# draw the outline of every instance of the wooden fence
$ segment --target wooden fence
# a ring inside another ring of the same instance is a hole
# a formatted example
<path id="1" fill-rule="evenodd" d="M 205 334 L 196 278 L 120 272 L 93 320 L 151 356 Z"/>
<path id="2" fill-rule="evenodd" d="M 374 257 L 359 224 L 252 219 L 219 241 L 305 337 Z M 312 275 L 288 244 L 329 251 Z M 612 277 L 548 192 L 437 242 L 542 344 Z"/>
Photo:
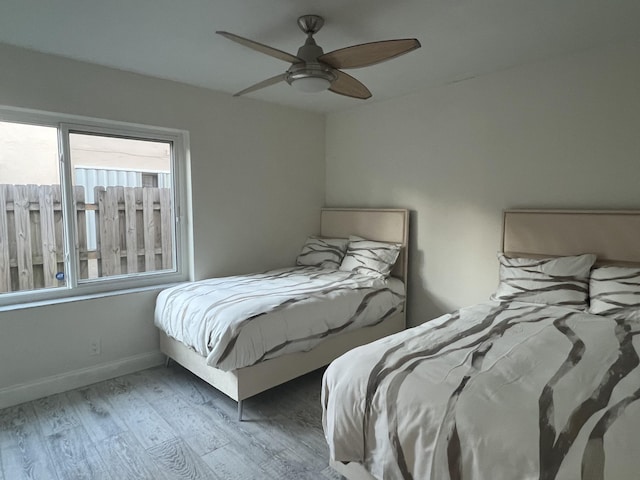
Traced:
<path id="1" fill-rule="evenodd" d="M 95 204 L 85 203 L 84 187 L 76 186 L 74 191 L 79 277 L 84 279 L 173 268 L 171 197 L 169 188 L 125 187 L 94 187 Z M 0 185 L 0 292 L 20 291 L 64 285 L 64 280 L 58 280 L 55 275 L 64 271 L 64 253 L 61 193 L 60 185 Z M 88 211 L 95 211 L 97 250 L 87 250 L 87 227 L 86 216 Z"/>

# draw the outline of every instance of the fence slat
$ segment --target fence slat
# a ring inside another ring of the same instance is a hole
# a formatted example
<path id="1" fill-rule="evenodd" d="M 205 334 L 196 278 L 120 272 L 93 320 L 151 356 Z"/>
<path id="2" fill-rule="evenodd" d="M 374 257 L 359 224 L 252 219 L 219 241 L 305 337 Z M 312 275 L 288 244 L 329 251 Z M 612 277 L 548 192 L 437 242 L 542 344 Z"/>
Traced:
<path id="1" fill-rule="evenodd" d="M 153 193 L 158 189 L 148 188 L 143 188 L 143 217 L 145 260 L 145 271 L 151 271 L 155 270 L 155 229 Z"/>
<path id="2" fill-rule="evenodd" d="M 85 199 L 85 187 L 76 185 L 74 188 L 74 198 L 77 226 L 77 240 L 76 248 L 78 255 L 78 263 L 80 272 L 79 279 L 85 279 L 89 278 L 89 270 L 87 250 L 86 208 Z"/>
<path id="3" fill-rule="evenodd" d="M 96 249 L 95 253 L 97 262 L 96 268 L 97 267 L 96 275 L 99 279 L 102 275 L 101 247 L 100 230 L 101 221 L 102 222 L 99 208 L 97 207 L 98 203 L 98 188 L 105 188 L 103 187 L 94 187 L 94 223 L 96 234 Z"/>
<path id="4" fill-rule="evenodd" d="M 136 218 L 136 202 L 135 189 L 128 187 L 124 189 L 125 216 L 126 232 L 127 273 L 134 273 L 138 271 L 137 244 L 137 233 L 136 229 L 137 225 Z"/>
<path id="5" fill-rule="evenodd" d="M 171 191 L 167 188 L 159 188 L 160 200 L 160 213 L 161 229 L 162 269 L 169 269 L 173 268 L 173 258 L 172 254 L 173 250 L 172 245 L 173 241 L 171 215 Z"/>
<path id="6" fill-rule="evenodd" d="M 53 287 L 58 286 L 58 281 L 55 277 L 57 270 L 57 251 L 54 212 L 53 187 L 48 185 L 41 185 L 38 194 L 39 202 L 42 252 L 43 264 L 42 262 L 44 287 Z"/>
<path id="7" fill-rule="evenodd" d="M 31 241 L 30 216 L 29 209 L 30 203 L 28 186 L 24 185 L 14 186 L 14 217 L 17 245 L 18 286 L 20 290 L 32 290 L 34 286 L 33 266 L 32 262 Z"/>
<path id="8" fill-rule="evenodd" d="M 28 193 L 30 217 L 31 253 L 31 258 L 33 281 L 33 289 L 44 288 L 43 267 L 42 260 L 39 264 L 33 260 L 36 258 L 42 258 L 43 254 L 42 236 L 40 220 L 39 187 L 33 184 L 28 184 Z"/>
<path id="9" fill-rule="evenodd" d="M 101 274 L 104 276 L 121 274 L 120 261 L 120 247 L 119 218 L 117 198 L 117 194 L 114 188 L 95 187 L 95 193 L 98 203 L 98 207 L 100 212 L 99 225 L 100 247 L 102 270 Z"/>
<path id="10" fill-rule="evenodd" d="M 8 185 L 0 185 L 0 292 L 7 292 L 11 291 L 11 271 L 10 264 L 9 241 L 9 236 L 7 216 L 7 195 Z"/>

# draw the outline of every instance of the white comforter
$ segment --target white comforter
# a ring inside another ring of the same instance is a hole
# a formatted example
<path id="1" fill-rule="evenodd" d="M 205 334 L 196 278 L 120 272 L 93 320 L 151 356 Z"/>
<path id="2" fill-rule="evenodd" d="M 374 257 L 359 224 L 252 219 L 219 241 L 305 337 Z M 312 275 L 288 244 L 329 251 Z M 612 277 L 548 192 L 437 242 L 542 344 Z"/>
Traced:
<path id="1" fill-rule="evenodd" d="M 184 284 L 164 290 L 158 295 L 155 312 L 155 325 L 169 335 L 207 357 L 207 364 L 227 371 L 251 365 L 259 361 L 292 352 L 309 350 L 329 336 L 367 325 L 376 324 L 403 308 L 404 298 L 404 287 L 398 279 L 384 280 L 361 274 L 310 267 L 296 267 L 257 274 L 217 278 Z"/>
<path id="2" fill-rule="evenodd" d="M 328 367 L 323 380 L 323 422 L 332 460 L 361 463 L 376 479 L 567 480 L 640 480 L 640 322 L 616 320 L 563 308 L 520 303 L 485 303 L 468 308 L 345 353 Z"/>

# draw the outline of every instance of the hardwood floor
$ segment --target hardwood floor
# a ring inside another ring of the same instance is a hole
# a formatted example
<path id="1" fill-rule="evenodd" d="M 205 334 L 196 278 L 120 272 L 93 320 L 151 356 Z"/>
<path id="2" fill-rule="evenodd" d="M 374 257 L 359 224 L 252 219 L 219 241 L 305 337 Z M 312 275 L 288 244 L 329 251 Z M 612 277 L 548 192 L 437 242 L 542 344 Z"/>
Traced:
<path id="1" fill-rule="evenodd" d="M 180 479 L 247 480 L 269 479 L 322 480 L 343 478 L 328 467 L 328 451 L 321 428 L 320 386 L 322 369 L 244 401 L 244 422 L 237 422 L 237 404 L 176 364 L 167 367 L 158 367 L 12 407 L 0 411 L 0 480 L 137 479 L 169 480 Z"/>

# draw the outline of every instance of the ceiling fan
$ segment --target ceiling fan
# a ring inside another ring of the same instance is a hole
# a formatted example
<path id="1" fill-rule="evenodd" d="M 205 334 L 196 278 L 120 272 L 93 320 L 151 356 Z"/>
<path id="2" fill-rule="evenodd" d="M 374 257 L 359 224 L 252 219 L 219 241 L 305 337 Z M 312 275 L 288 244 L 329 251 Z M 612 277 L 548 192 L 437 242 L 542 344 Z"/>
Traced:
<path id="1" fill-rule="evenodd" d="M 297 21 L 299 27 L 307 36 L 305 43 L 298 49 L 297 56 L 225 31 L 217 31 L 216 33 L 240 44 L 272 57 L 291 63 L 286 72 L 267 79 L 234 94 L 236 96 L 252 92 L 284 81 L 304 92 L 318 92 L 328 89 L 332 92 L 357 99 L 366 99 L 373 96 L 366 86 L 340 69 L 360 68 L 376 64 L 404 54 L 420 47 L 420 42 L 415 38 L 380 41 L 351 46 L 326 53 L 315 42 L 313 35 L 319 31 L 324 24 L 324 19 L 317 15 L 302 15 Z"/>

